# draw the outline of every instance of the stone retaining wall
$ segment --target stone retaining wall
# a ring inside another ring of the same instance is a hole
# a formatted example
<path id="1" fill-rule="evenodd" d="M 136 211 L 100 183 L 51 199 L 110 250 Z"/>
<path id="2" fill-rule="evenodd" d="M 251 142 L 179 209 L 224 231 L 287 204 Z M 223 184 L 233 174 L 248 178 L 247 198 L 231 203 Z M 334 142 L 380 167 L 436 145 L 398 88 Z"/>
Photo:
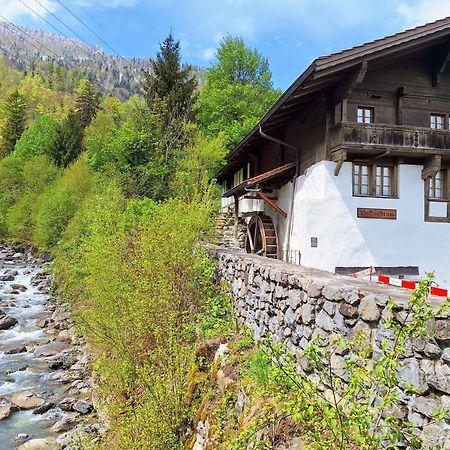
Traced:
<path id="1" fill-rule="evenodd" d="M 381 341 L 389 338 L 389 331 L 384 328 L 385 319 L 392 313 L 386 308 L 388 297 L 395 298 L 398 304 L 397 315 L 406 314 L 406 308 L 411 292 L 400 288 L 366 282 L 313 269 L 296 266 L 279 261 L 229 250 L 219 249 L 216 254 L 219 265 L 219 277 L 229 285 L 234 299 L 235 316 L 253 330 L 257 338 L 269 333 L 277 341 L 284 339 L 290 350 L 298 355 L 318 333 L 328 340 L 337 332 L 349 337 L 356 335 L 361 329 L 370 337 L 375 349 L 379 347 Z M 404 357 L 400 378 L 416 388 L 417 393 L 411 396 L 403 392 L 397 413 L 423 428 L 422 439 L 424 448 L 432 448 L 438 444 L 450 449 L 450 425 L 444 422 L 433 423 L 430 416 L 439 405 L 450 409 L 450 319 L 446 316 L 435 318 L 433 326 L 435 333 L 427 342 L 413 342 Z M 433 298 L 432 302 L 436 307 L 443 299 Z"/>

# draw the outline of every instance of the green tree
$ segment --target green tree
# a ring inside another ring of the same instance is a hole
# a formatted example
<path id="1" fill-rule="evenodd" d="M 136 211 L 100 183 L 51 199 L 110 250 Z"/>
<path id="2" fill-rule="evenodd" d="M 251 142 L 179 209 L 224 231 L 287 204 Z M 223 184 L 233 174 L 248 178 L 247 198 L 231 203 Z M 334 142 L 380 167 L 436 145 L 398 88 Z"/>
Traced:
<path id="1" fill-rule="evenodd" d="M 57 120 L 47 114 L 39 117 L 29 128 L 25 130 L 21 137 L 17 142 L 15 146 L 14 154 L 18 157 L 26 159 L 30 159 L 35 156 L 40 155 L 45 155 L 49 156 L 52 154 L 56 141 L 61 130 L 61 127 Z"/>
<path id="2" fill-rule="evenodd" d="M 220 133 L 215 139 L 208 139 L 200 135 L 197 136 L 195 140 L 185 151 L 183 157 L 179 160 L 172 188 L 173 194 L 190 202 L 191 201 L 205 197 L 209 197 L 210 192 L 214 185 L 211 181 L 222 166 L 226 153 L 224 134 Z"/>
<path id="3" fill-rule="evenodd" d="M 207 72 L 205 85 L 199 95 L 197 113 L 197 119 L 201 129 L 206 136 L 215 137 L 222 131 L 225 135 L 227 148 L 230 149 L 243 138 L 258 121 L 267 109 L 278 97 L 281 93 L 273 89 L 272 78 L 267 59 L 262 56 L 257 50 L 248 48 L 241 37 L 227 37 L 221 43 L 216 52 L 217 61 Z"/>
<path id="4" fill-rule="evenodd" d="M 5 156 L 11 153 L 14 149 L 16 143 L 20 138 L 25 129 L 26 117 L 26 104 L 25 99 L 18 89 L 15 89 L 7 98 L 5 108 L 6 121 L 4 123 L 2 131 L 2 147 L 0 150 L 0 156 Z"/>
<path id="5" fill-rule="evenodd" d="M 180 49 L 180 42 L 175 40 L 171 32 L 160 45 L 160 49 L 155 60 L 151 60 L 150 72 L 144 72 L 144 81 L 143 88 L 148 106 L 153 107 L 158 100 L 165 100 L 166 112 L 165 122 L 167 123 L 176 118 L 183 117 L 188 119 L 192 118 L 192 108 L 194 97 L 194 93 L 197 86 L 195 78 L 192 74 L 192 70 L 190 66 L 181 64 Z"/>
<path id="6" fill-rule="evenodd" d="M 99 107 L 100 102 L 100 98 L 99 94 L 94 86 L 88 80 L 82 79 L 80 83 L 76 92 L 75 109 L 76 114 L 78 118 L 83 129 L 87 127 L 95 116 Z"/>
<path id="7" fill-rule="evenodd" d="M 98 109 L 100 100 L 99 95 L 94 86 L 88 80 L 81 80 L 77 93 L 75 103 L 75 107 L 70 110 L 63 124 L 57 140 L 53 149 L 52 156 L 58 166 L 66 167 L 72 163 L 80 154 L 83 150 L 84 130 L 91 122 L 95 116 Z"/>

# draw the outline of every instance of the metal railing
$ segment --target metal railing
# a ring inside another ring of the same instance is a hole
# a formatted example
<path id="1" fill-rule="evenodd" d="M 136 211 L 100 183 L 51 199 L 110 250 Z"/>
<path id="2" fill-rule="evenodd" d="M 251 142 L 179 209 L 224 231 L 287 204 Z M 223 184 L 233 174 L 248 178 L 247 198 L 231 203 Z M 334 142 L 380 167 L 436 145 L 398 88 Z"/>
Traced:
<path id="1" fill-rule="evenodd" d="M 283 257 L 282 259 L 287 262 L 292 264 L 301 265 L 301 251 L 299 250 L 285 250 L 283 253 Z"/>

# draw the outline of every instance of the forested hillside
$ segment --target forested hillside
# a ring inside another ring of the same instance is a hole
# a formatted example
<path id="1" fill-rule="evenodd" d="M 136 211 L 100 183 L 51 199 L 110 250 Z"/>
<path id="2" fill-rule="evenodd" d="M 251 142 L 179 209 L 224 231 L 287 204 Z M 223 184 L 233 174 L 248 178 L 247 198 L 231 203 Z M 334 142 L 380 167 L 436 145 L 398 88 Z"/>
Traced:
<path id="1" fill-rule="evenodd" d="M 150 58 L 129 58 L 107 53 L 101 48 L 94 46 L 89 46 L 75 39 L 70 39 L 60 35 L 17 25 L 0 20 L 0 54 L 7 65 L 21 72 L 28 72 L 39 73 L 47 83 L 49 87 L 57 91 L 73 92 L 81 79 L 86 79 L 93 83 L 100 93 L 113 95 L 123 100 L 133 95 L 142 95 L 141 84 L 144 76 L 142 72 L 150 70 Z M 192 67 L 192 72 L 201 84 L 203 77 L 203 70 Z"/>
<path id="2" fill-rule="evenodd" d="M 191 427 L 200 398 L 203 375 L 199 378 L 196 348 L 205 338 L 230 326 L 227 299 L 213 286 L 213 268 L 202 244 L 211 238 L 213 217 L 218 198 L 214 178 L 229 150 L 257 121 L 264 111 L 280 94 L 273 89 L 267 61 L 256 51 L 248 48 L 241 39 L 229 37 L 220 44 L 215 64 L 207 71 L 205 85 L 200 89 L 191 69 L 180 63 L 180 44 L 170 34 L 162 43 L 157 57 L 150 62 L 150 71 L 141 82 L 142 96 L 132 96 L 126 100 L 99 92 L 96 85 L 81 75 L 91 70 L 82 53 L 78 54 L 74 92 L 67 86 L 52 81 L 41 71 L 19 71 L 0 61 L 0 241 L 28 244 L 41 251 L 53 253 L 54 289 L 60 300 L 71 302 L 80 332 L 87 337 L 96 356 L 95 366 L 101 407 L 108 417 L 109 429 L 96 448 L 115 449 L 182 449 L 192 434 Z M 126 83 L 137 83 L 131 68 Z M 252 77 L 241 77 L 245 66 Z"/>

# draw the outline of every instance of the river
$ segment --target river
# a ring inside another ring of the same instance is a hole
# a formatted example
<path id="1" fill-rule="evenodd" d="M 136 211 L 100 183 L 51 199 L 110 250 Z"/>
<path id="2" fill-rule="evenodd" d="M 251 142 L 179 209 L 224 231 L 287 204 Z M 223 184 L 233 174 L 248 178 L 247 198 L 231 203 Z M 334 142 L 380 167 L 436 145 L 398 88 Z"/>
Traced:
<path id="1" fill-rule="evenodd" d="M 33 256 L 27 249 L 11 248 L 0 245 L 0 450 L 20 449 L 24 450 L 38 448 L 51 450 L 65 448 L 79 436 L 85 436 L 98 430 L 98 426 L 89 419 L 94 416 L 91 398 L 91 383 L 88 358 L 84 342 L 76 336 L 67 305 L 58 305 L 50 294 L 50 278 L 45 272 L 47 264 L 43 259 Z"/>

